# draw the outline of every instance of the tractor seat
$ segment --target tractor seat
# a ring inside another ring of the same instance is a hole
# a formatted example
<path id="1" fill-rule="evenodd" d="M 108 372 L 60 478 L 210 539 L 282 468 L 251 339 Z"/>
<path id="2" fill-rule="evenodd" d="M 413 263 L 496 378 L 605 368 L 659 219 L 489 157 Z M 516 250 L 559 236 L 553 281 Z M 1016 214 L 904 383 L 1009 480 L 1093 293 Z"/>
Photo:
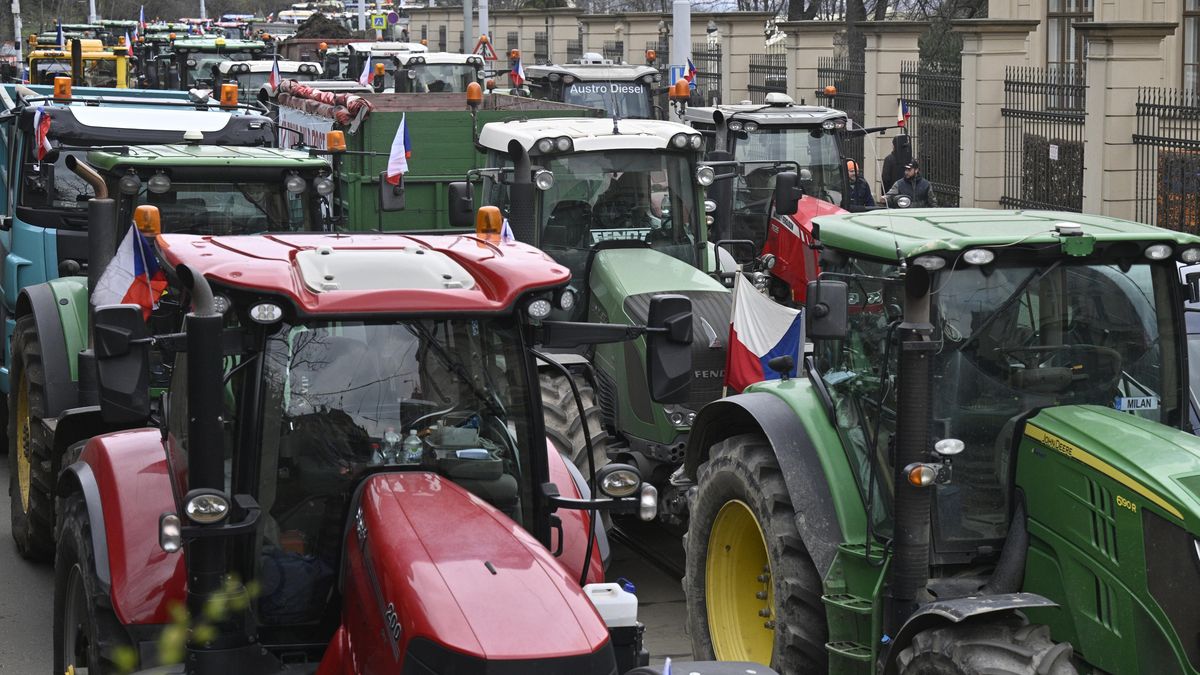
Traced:
<path id="1" fill-rule="evenodd" d="M 586 239 L 589 232 L 592 219 L 592 211 L 591 206 L 588 202 L 581 200 L 567 200 L 556 204 L 547 222 L 544 232 L 542 244 L 544 248 L 564 248 L 568 249 L 586 247 Z"/>

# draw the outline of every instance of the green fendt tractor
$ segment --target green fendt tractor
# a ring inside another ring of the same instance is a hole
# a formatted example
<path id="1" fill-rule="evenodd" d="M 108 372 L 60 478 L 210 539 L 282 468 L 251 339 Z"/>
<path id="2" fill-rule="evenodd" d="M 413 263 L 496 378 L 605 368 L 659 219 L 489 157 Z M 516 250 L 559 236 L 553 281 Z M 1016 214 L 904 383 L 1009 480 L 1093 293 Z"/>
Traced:
<path id="1" fill-rule="evenodd" d="M 823 274 L 807 288 L 807 329 L 813 347 L 800 377 L 758 384 L 701 410 L 689 441 L 685 471 L 697 481 L 686 544 L 688 621 L 696 657 L 760 661 L 787 673 L 1195 673 L 1200 667 L 1200 442 L 1189 429 L 1183 301 L 1200 297 L 1200 273 L 1180 284 L 1176 264 L 1200 260 L 1200 238 L 1125 221 L 1077 214 L 966 210 L 840 215 L 815 219 Z M 769 366 L 782 371 L 791 357 L 777 357 Z"/>

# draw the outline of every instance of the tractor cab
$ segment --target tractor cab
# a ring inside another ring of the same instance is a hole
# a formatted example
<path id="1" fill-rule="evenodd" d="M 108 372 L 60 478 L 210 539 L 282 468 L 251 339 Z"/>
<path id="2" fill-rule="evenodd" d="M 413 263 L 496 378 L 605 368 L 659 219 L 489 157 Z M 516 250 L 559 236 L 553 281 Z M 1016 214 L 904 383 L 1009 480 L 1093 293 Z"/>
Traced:
<path id="1" fill-rule="evenodd" d="M 552 64 L 523 66 L 529 95 L 535 98 L 556 101 L 604 110 L 607 117 L 657 119 L 663 117 L 656 104 L 661 73 L 653 66 L 616 63 L 595 53 L 588 53 L 571 64 L 557 65 Z"/>
<path id="2" fill-rule="evenodd" d="M 159 413 L 152 420 L 145 381 L 119 375 L 146 371 L 148 333 L 141 306 L 113 305 L 96 309 L 100 413 L 127 431 L 91 439 L 66 474 L 75 489 L 64 495 L 67 527 L 57 558 L 67 571 L 56 593 L 56 617 L 99 599 L 91 593 L 110 560 L 130 560 L 132 575 L 112 575 L 99 620 L 59 621 L 55 669 L 94 667 L 122 648 L 144 667 L 178 663 L 161 672 L 207 675 L 236 672 L 343 672 L 368 663 L 367 672 L 493 672 L 493 668 L 609 675 L 647 664 L 636 635 L 606 626 L 589 601 L 585 584 L 601 580 L 607 544 L 595 511 L 653 513 L 655 498 L 632 466 L 594 472 L 595 499 L 584 476 L 566 465 L 544 434 L 533 344 L 542 341 L 588 342 L 629 339 L 628 327 L 557 323 L 546 320 L 569 278 L 565 269 L 535 249 L 488 236 L 312 235 L 209 237 L 162 234 L 152 248 L 169 279 L 151 322 L 183 323 L 183 334 L 160 335 L 153 342 L 173 366 Z M 649 362 L 654 396 L 669 399 L 687 376 L 688 302 L 680 298 L 656 297 L 648 324 L 635 331 L 653 336 Z M 185 605 L 193 620 L 186 649 L 163 657 L 158 645 L 173 605 Z M 81 546 L 75 532 L 106 532 L 92 524 L 101 512 L 108 523 L 105 548 Z M 499 228 L 499 213 L 483 214 Z M 147 596 L 145 583 L 162 590 Z"/>
<path id="3" fill-rule="evenodd" d="M 382 42 L 352 42 L 345 45 L 346 57 L 345 76 L 352 79 L 359 79 L 362 73 L 367 72 L 371 74 L 376 73 L 378 65 L 382 65 L 389 81 L 397 69 L 397 59 L 403 59 L 410 55 L 428 53 L 428 47 L 420 43 L 408 42 Z"/>
<path id="4" fill-rule="evenodd" d="M 77 39 L 68 42 L 64 48 L 36 48 L 28 54 L 30 84 L 52 85 L 56 77 L 71 77 L 75 85 L 80 86 L 108 88 L 128 88 L 130 61 L 127 48 L 123 46 L 108 48 L 98 39 Z"/>
<path id="5" fill-rule="evenodd" d="M 697 478 L 688 545 L 689 625 L 697 657 L 756 660 L 787 672 L 968 673 L 985 658 L 994 672 L 1186 672 L 1194 666 L 1194 615 L 1173 596 L 1180 575 L 1197 580 L 1195 540 L 1200 532 L 1200 500 L 1186 477 L 1200 473 L 1200 444 L 1191 433 L 1184 302 L 1200 299 L 1196 277 L 1181 279 L 1176 264 L 1200 262 L 1200 237 L 1106 217 L 1060 212 L 926 209 L 817 217 L 814 229 L 821 246 L 821 278 L 808 286 L 805 329 L 814 346 L 802 377 L 761 383 L 701 411 L 684 469 Z M 746 563 L 766 570 L 758 601 L 743 601 Z M 1144 625 L 1140 639 L 1112 650 L 1116 626 Z M 1105 609 L 1104 627 L 1094 623 L 1097 596 Z M 752 486 L 749 475 L 773 476 Z"/>
<path id="6" fill-rule="evenodd" d="M 215 82 L 233 82 L 237 84 L 241 96 L 252 98 L 256 97 L 261 87 L 269 82 L 273 69 L 277 66 L 282 79 L 288 79 L 305 82 L 317 80 L 324 72 L 322 65 L 317 63 L 279 60 L 261 60 L 257 61 L 223 61 L 213 66 Z"/>
<path id="7" fill-rule="evenodd" d="M 484 77 L 484 60 L 481 56 L 443 52 L 426 52 L 413 54 L 399 54 L 394 57 L 395 89 L 396 93 L 465 93 L 471 83 L 481 83 Z"/>
<path id="8" fill-rule="evenodd" d="M 771 296 L 783 302 L 802 301 L 807 282 L 816 278 L 817 262 L 813 249 L 812 218 L 850 210 L 848 180 L 840 142 L 849 120 L 844 112 L 820 106 L 796 105 L 787 95 L 771 93 L 763 105 L 738 104 L 687 108 L 682 120 L 705 135 L 707 153 L 721 178 L 709 195 L 716 205 L 713 228 L 718 239 L 752 241 L 755 250 L 772 256 L 768 290 Z M 794 213 L 780 213 L 773 200 L 777 174 L 787 171 L 797 173 L 797 186 L 802 192 Z"/>
<path id="9" fill-rule="evenodd" d="M 636 324 L 645 319 L 650 297 L 662 291 L 690 297 L 695 313 L 693 348 L 694 376 L 686 399 L 676 405 L 660 406 L 641 395 L 646 386 L 638 371 L 640 343 L 580 347 L 560 356 L 577 367 L 572 376 L 597 395 L 599 413 L 590 422 L 613 436 L 611 455 L 635 458 L 660 489 L 667 490 L 666 477 L 676 468 L 695 410 L 720 396 L 723 380 L 731 293 L 717 277 L 717 247 L 709 242 L 703 190 L 712 183 L 713 169 L 701 164 L 702 135 L 683 124 L 656 120 L 548 119 L 486 124 L 477 143 L 488 152 L 485 169 L 477 170 L 485 203 L 500 207 L 508 219 L 514 239 L 535 245 L 571 271 L 569 302 L 553 309 L 555 318 Z M 588 459 L 578 424 L 573 429 L 552 426 L 581 467 Z M 451 186 L 451 224 L 467 222 L 461 208 L 471 200 L 468 185 Z M 550 372 L 545 390 L 551 399 L 563 395 L 566 380 Z M 594 460 L 609 461 L 603 451 Z"/>
<path id="10" fill-rule="evenodd" d="M 173 42 L 170 53 L 166 56 L 171 62 L 169 69 L 174 75 L 167 84 L 166 88 L 184 90 L 195 88 L 213 88 L 215 83 L 214 72 L 216 66 L 226 61 L 245 62 L 263 59 L 267 52 L 267 45 L 259 40 L 229 40 L 219 37 L 214 39 L 210 38 L 194 38 L 178 39 Z"/>
<path id="11" fill-rule="evenodd" d="M 138 22 L 135 20 L 102 20 L 98 23 L 103 29 L 99 37 L 104 41 L 105 46 L 111 47 L 124 45 L 124 39 L 128 34 L 132 40 L 132 35 L 138 31 Z"/>

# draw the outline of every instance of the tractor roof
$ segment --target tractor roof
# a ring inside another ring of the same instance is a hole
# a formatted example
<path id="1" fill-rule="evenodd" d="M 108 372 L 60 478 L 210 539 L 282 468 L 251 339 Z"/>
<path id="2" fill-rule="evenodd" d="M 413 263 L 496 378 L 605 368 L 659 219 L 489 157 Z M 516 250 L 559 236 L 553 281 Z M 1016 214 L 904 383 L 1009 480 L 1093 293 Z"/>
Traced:
<path id="1" fill-rule="evenodd" d="M 230 287 L 286 296 L 303 315 L 422 315 L 456 313 L 505 313 L 527 292 L 563 286 L 570 278 L 569 271 L 535 248 L 521 243 L 494 244 L 471 235 L 410 236 L 397 234 L 282 234 L 251 237 L 231 236 L 160 235 L 159 248 L 169 265 L 187 264 L 213 282 Z"/>
<path id="2" fill-rule="evenodd" d="M 446 52 L 426 52 L 424 53 L 415 53 L 409 56 L 405 56 L 401 55 L 406 64 L 410 66 L 414 64 L 414 60 L 422 59 L 424 60 L 417 63 L 440 64 L 450 64 L 454 65 L 467 64 L 473 65 L 482 68 L 484 65 L 484 59 L 480 56 L 472 54 L 465 54 Z"/>
<path id="3" fill-rule="evenodd" d="M 588 63 L 532 65 L 524 67 L 527 79 L 540 79 L 547 78 L 553 73 L 573 76 L 579 81 L 585 82 L 608 81 L 634 81 L 644 77 L 658 75 L 658 70 L 653 67 L 645 65 L 634 65 L 615 63 L 607 61 L 602 63 Z"/>
<path id="4" fill-rule="evenodd" d="M 215 53 L 227 53 L 251 51 L 266 51 L 267 45 L 260 40 L 244 40 L 217 38 L 185 38 L 174 40 L 173 45 L 173 51 L 183 53 L 192 52 Z"/>
<path id="5" fill-rule="evenodd" d="M 214 145 L 148 145 L 128 147 L 125 152 L 93 151 L 88 154 L 88 163 L 100 170 L 110 171 L 128 168 L 147 168 L 186 166 L 236 166 L 241 168 L 262 167 L 272 167 L 302 169 L 320 169 L 329 166 L 324 159 L 299 151 L 273 148 Z"/>
<path id="6" fill-rule="evenodd" d="M 623 119 L 618 122 L 619 133 L 614 133 L 614 120 L 610 118 L 543 118 L 538 119 L 491 123 L 486 124 L 480 133 L 479 144 L 490 149 L 506 151 L 510 140 L 517 140 L 528 150 L 541 138 L 566 136 L 572 139 L 575 152 L 623 149 L 668 149 L 671 138 L 678 134 L 698 135 L 697 130 L 676 122 L 639 119 Z"/>
<path id="7" fill-rule="evenodd" d="M 241 111 L 198 110 L 185 106 L 169 106 L 137 105 L 140 99 L 123 99 L 124 105 L 86 105 L 82 103 L 45 105 L 45 111 L 51 116 L 50 139 L 68 144 L 79 145 L 175 143 L 183 141 L 185 132 L 197 131 L 204 135 L 201 143 L 233 145 L 273 145 L 274 128 L 269 119 L 260 115 Z M 25 108 L 18 123 L 24 131 L 32 132 L 34 109 Z"/>
<path id="8" fill-rule="evenodd" d="M 418 42 L 379 42 L 353 42 L 345 45 L 349 52 L 369 52 L 374 55 L 393 55 L 407 53 L 419 53 L 428 52 L 428 47 Z"/>
<path id="9" fill-rule="evenodd" d="M 221 74 L 258 73 L 270 72 L 276 62 L 272 60 L 233 61 L 221 61 L 217 66 Z M 318 75 L 323 73 L 324 69 L 322 65 L 315 62 L 279 60 L 278 64 L 281 74 L 304 72 Z"/>
<path id="10" fill-rule="evenodd" d="M 825 120 L 843 119 L 847 117 L 846 112 L 822 106 L 810 106 L 784 103 L 775 105 L 761 104 L 747 104 L 687 107 L 684 116 L 684 120 L 691 123 L 714 124 L 714 114 L 719 110 L 729 120 L 753 121 L 762 126 L 820 126 Z"/>
<path id="11" fill-rule="evenodd" d="M 1155 241 L 1192 245 L 1200 244 L 1199 236 L 1114 218 L 1067 212 L 1039 211 L 1005 211 L 982 209 L 894 209 L 819 217 L 814 220 L 816 237 L 827 247 L 881 259 L 892 260 L 943 251 L 956 251 L 977 247 L 1012 245 L 1019 242 L 1026 245 L 1057 244 L 1063 239 L 1056 229 L 1058 224 L 1081 225 L 1083 234 L 1093 236 L 1098 243 L 1122 241 L 1148 242 Z"/>

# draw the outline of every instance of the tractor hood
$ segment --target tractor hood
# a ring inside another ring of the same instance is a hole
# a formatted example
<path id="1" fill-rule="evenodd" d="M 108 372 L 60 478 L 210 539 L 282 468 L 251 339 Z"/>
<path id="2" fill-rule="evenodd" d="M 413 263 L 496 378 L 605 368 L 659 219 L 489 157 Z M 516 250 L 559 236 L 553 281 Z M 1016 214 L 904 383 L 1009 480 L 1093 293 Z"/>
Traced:
<path id="1" fill-rule="evenodd" d="M 531 534 L 499 511 L 451 481 L 433 473 L 401 472 L 374 475 L 361 487 L 354 531 L 349 548 L 347 585 L 361 592 L 346 594 L 347 600 L 375 598 L 359 612 L 385 616 L 392 605 L 398 625 L 394 632 L 400 653 L 420 661 L 430 642 L 442 650 L 475 660 L 529 661 L 533 673 L 534 662 L 548 659 L 595 658 L 598 651 L 607 649 L 608 629 L 575 580 Z"/>
<path id="2" fill-rule="evenodd" d="M 1033 441 L 1036 454 L 1042 448 L 1060 453 L 1119 483 L 1121 496 L 1139 505 L 1155 508 L 1166 518 L 1194 533 L 1200 530 L 1200 438 L 1176 429 L 1109 408 L 1088 405 L 1047 408 L 1029 420 L 1024 430 L 1025 442 Z"/>
<path id="3" fill-rule="evenodd" d="M 616 248 L 597 252 L 593 265 L 591 284 L 598 294 L 602 283 L 610 293 L 623 298 L 634 295 L 686 291 L 709 291 L 729 294 L 729 290 L 710 276 L 694 266 L 650 248 Z"/>

